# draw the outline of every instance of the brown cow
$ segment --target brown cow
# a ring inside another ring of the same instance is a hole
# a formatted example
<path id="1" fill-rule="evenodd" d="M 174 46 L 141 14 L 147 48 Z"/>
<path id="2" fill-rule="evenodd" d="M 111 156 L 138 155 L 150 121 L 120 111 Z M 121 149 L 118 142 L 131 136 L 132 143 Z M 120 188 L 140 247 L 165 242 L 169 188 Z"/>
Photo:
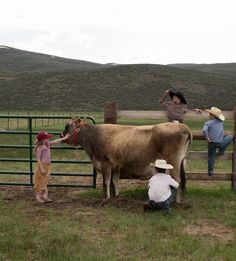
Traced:
<path id="1" fill-rule="evenodd" d="M 85 150 L 89 156 L 97 172 L 102 174 L 106 190 L 106 198 L 110 199 L 110 188 L 111 180 L 113 181 L 115 192 L 115 196 L 119 196 L 118 185 L 119 177 L 138 178 L 150 177 L 152 173 L 152 169 L 149 164 L 158 158 L 166 160 L 175 167 L 171 172 L 171 176 L 177 181 L 185 186 L 185 173 L 180 174 L 181 164 L 185 158 L 189 145 L 192 140 L 192 135 L 190 129 L 184 124 L 168 122 L 154 125 L 140 126 L 119 125 L 107 124 L 96 125 L 88 124 L 79 118 L 71 119 L 66 126 L 63 135 L 68 133 L 71 135 L 67 143 L 76 146 L 81 145 Z M 178 194 L 176 202 L 180 202 L 180 192 Z"/>

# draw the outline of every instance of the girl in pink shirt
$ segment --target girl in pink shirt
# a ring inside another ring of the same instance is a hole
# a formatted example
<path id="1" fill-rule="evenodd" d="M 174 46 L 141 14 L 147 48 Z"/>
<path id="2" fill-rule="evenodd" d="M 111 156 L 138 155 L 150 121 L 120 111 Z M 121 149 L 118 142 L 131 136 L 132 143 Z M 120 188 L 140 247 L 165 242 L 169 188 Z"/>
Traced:
<path id="1" fill-rule="evenodd" d="M 36 194 L 36 201 L 39 203 L 51 202 L 52 200 L 48 198 L 48 191 L 47 187 L 51 170 L 50 166 L 51 160 L 51 155 L 50 148 L 52 144 L 54 144 L 59 143 L 68 138 L 67 135 L 65 137 L 53 140 L 54 141 L 51 141 L 47 140 L 53 136 L 53 135 L 48 133 L 44 131 L 42 131 L 38 133 L 37 138 L 35 142 L 35 150 L 37 162 L 37 165 L 34 174 L 34 182 Z"/>

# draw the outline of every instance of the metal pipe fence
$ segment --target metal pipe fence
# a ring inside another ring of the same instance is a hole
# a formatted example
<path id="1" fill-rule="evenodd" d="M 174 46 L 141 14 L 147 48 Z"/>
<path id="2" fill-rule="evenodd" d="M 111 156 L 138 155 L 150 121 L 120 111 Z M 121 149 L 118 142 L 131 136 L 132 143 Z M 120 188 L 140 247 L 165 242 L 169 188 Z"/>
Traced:
<path id="1" fill-rule="evenodd" d="M 63 124 L 71 118 L 71 115 L 63 116 L 34 116 L 4 115 L 0 117 L 0 121 L 7 119 L 7 130 L 0 131 L 0 147 L 1 151 L 0 160 L 0 177 L 10 177 L 13 175 L 27 176 L 28 182 L 12 182 L 6 181 L 2 183 L 0 179 L 0 185 L 30 186 L 33 186 L 34 165 L 37 161 L 33 153 L 34 147 L 34 137 L 43 126 L 36 126 L 36 121 L 39 119 L 46 122 L 53 122 L 52 126 L 49 126 L 55 130 L 48 131 L 55 135 L 59 135 L 62 133 L 54 128 L 64 128 Z M 89 177 L 92 181 L 88 184 L 83 184 L 75 183 L 71 184 L 63 183 L 54 183 L 50 182 L 49 186 L 68 187 L 89 187 L 96 188 L 96 172 L 92 165 L 91 161 L 87 159 L 85 160 L 61 159 L 53 159 L 51 164 L 75 164 L 78 166 L 90 166 L 92 169 L 92 173 L 88 173 L 61 171 L 52 172 L 50 176 L 67 177 Z M 27 170 L 23 170 L 2 169 L 5 163 L 25 163 Z M 58 146 L 52 146 L 51 149 L 57 151 L 66 151 L 75 150 L 75 149 L 66 145 L 62 145 Z M 22 136 L 26 136 L 27 144 L 14 144 Z M 8 150 L 11 154 L 15 154 L 12 157 L 1 157 L 5 155 L 3 151 Z M 90 117 L 86 117 L 92 124 L 96 124 L 94 118 Z M 10 123 L 13 119 L 16 124 L 13 124 L 12 130 Z M 27 153 L 17 153 L 17 150 L 23 150 Z M 76 149 L 82 151 L 84 150 L 81 147 Z M 81 116 L 79 117 L 83 118 L 85 117 Z M 19 122 L 23 120 L 23 123 Z M 9 143 L 3 144 L 9 141 Z M 63 170 L 63 167 L 59 169 Z"/>

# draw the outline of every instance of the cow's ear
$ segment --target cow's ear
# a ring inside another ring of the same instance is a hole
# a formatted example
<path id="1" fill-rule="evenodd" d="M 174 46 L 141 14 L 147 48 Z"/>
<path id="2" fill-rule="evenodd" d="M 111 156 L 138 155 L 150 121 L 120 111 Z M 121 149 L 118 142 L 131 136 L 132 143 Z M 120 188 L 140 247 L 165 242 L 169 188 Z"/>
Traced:
<path id="1" fill-rule="evenodd" d="M 74 121 L 74 122 L 76 125 L 77 127 L 80 123 L 81 125 L 82 119 L 81 118 L 76 118 Z"/>
<path id="2" fill-rule="evenodd" d="M 71 125 L 76 121 L 78 117 L 72 117 L 69 122 L 69 125 Z"/>
<path id="3" fill-rule="evenodd" d="M 84 119 L 81 119 L 81 124 L 86 124 L 86 118 L 82 118 Z"/>
<path id="4" fill-rule="evenodd" d="M 69 124 L 70 125 L 75 124 L 76 125 L 80 124 L 81 120 L 79 117 L 74 117 L 70 119 Z"/>

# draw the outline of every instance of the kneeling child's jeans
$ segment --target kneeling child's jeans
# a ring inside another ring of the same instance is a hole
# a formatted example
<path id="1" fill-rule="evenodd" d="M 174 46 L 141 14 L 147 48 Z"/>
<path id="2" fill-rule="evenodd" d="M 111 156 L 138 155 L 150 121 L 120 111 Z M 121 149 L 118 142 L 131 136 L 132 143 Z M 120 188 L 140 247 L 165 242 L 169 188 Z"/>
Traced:
<path id="1" fill-rule="evenodd" d="M 173 203 L 176 197 L 177 189 L 172 186 L 170 186 L 171 192 L 171 193 L 170 197 L 166 200 L 162 202 L 155 202 L 154 200 L 150 200 L 149 203 L 151 208 L 154 210 L 160 211 L 161 210 L 165 210 L 169 211 L 170 208 L 172 203 Z"/>

